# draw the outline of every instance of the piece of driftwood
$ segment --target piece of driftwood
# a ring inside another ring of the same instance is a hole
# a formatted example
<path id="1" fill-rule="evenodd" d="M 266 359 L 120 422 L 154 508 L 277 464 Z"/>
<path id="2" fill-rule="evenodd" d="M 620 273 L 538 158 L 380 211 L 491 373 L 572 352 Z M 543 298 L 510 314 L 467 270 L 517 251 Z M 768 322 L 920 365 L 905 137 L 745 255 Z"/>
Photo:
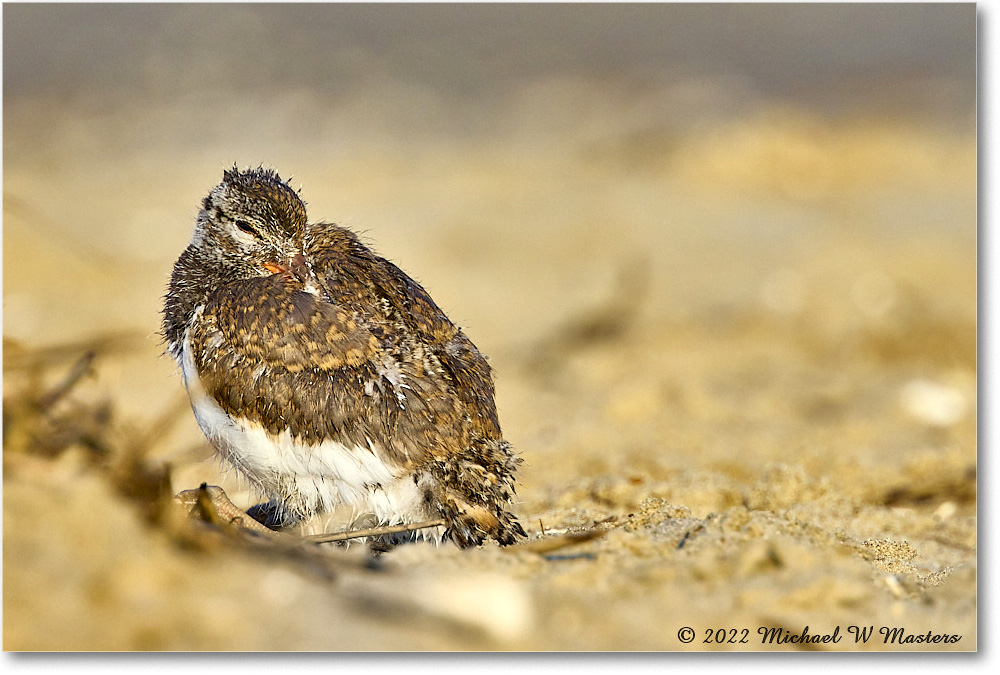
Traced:
<path id="1" fill-rule="evenodd" d="M 220 527 L 233 527 L 245 530 L 263 536 L 276 538 L 281 537 L 283 533 L 272 530 L 257 521 L 233 504 L 221 487 L 203 483 L 199 488 L 182 491 L 176 495 L 177 501 L 186 508 L 189 514 L 199 519 Z"/>

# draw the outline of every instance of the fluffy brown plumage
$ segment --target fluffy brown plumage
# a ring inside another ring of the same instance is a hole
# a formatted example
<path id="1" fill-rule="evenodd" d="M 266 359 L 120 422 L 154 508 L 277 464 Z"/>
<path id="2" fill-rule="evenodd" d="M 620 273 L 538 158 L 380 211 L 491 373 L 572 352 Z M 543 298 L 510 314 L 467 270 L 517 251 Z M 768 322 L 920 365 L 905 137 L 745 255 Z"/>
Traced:
<path id="1" fill-rule="evenodd" d="M 448 319 L 423 288 L 394 265 L 371 251 L 350 230 L 328 223 L 308 223 L 305 207 L 298 195 L 270 169 L 234 170 L 204 200 L 192 241 L 175 264 L 165 305 L 163 331 L 171 353 L 181 365 L 199 424 L 220 453 L 271 499 L 281 524 L 294 523 L 344 503 L 387 522 L 414 522 L 443 516 L 449 524 L 443 534 L 461 546 L 475 545 L 490 537 L 506 545 L 525 533 L 508 509 L 514 493 L 514 472 L 519 461 L 503 439 L 495 408 L 492 370 L 473 343 Z"/>

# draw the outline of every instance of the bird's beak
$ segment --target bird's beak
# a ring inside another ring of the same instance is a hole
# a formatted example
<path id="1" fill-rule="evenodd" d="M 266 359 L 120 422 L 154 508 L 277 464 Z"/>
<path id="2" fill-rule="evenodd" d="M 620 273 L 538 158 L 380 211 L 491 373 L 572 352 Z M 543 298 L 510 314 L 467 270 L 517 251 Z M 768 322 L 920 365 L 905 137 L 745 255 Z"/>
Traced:
<path id="1" fill-rule="evenodd" d="M 273 274 L 282 274 L 290 272 L 304 281 L 308 277 L 308 271 L 304 257 L 301 253 L 297 253 L 291 256 L 287 263 L 283 264 L 272 262 L 263 263 L 264 268 Z"/>

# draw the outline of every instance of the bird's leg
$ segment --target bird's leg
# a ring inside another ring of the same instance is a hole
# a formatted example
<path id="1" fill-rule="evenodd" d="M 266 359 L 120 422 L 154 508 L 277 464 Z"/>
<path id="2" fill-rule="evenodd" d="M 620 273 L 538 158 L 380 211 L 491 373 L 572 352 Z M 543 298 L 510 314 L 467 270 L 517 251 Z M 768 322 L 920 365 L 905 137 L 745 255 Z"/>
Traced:
<path id="1" fill-rule="evenodd" d="M 233 504 L 221 487 L 203 484 L 199 488 L 186 490 L 177 494 L 175 499 L 186 508 L 189 514 L 203 521 L 220 526 L 235 526 L 255 533 L 273 537 L 285 534 L 269 528 L 259 521 L 257 516 L 271 517 L 275 514 L 273 502 L 258 504 L 246 513 Z M 446 526 L 448 522 L 443 517 L 417 523 L 375 527 L 300 537 L 304 541 L 317 544 L 339 542 L 368 537 L 376 538 L 405 533 L 414 532 L 424 529 Z"/>

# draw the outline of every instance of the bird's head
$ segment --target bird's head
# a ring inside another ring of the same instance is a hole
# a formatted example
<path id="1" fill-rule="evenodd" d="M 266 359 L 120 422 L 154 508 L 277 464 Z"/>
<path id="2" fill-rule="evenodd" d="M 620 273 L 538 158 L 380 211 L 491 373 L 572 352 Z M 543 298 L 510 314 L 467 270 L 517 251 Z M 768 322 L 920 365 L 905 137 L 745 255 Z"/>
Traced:
<path id="1" fill-rule="evenodd" d="M 239 272 L 239 276 L 260 276 L 287 271 L 295 258 L 300 260 L 307 219 L 305 205 L 297 193 L 271 169 L 259 168 L 241 171 L 234 167 L 224 173 L 223 181 L 213 189 L 203 201 L 191 245 L 200 249 L 203 255 Z"/>

